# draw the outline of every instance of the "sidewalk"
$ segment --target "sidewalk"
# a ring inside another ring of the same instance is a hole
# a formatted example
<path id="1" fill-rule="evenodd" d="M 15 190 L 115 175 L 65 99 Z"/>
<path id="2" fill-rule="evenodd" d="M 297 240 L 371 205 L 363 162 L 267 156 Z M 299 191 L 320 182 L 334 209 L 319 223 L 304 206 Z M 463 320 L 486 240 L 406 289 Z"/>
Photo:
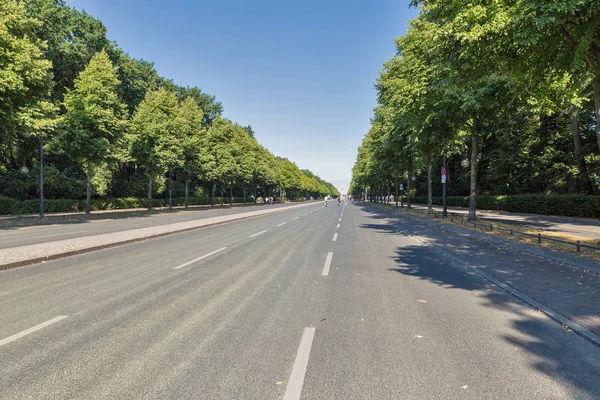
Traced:
<path id="1" fill-rule="evenodd" d="M 90 212 L 89 217 L 108 215 L 124 214 L 129 213 L 152 213 L 171 212 L 206 208 L 208 209 L 213 208 L 210 204 L 206 205 L 190 205 L 186 208 L 185 206 L 175 206 L 171 208 L 167 206 L 163 207 L 155 207 L 151 210 L 144 208 L 119 209 L 107 210 L 99 210 Z M 45 213 L 45 218 L 51 219 L 56 218 L 84 217 L 88 214 L 84 212 L 57 212 L 53 213 Z M 30 219 L 39 218 L 39 214 L 4 215 L 0 215 L 0 222 L 9 220 Z M 234 203 L 232 206 L 228 203 L 220 204 L 215 204 L 214 208 L 237 207 L 251 206 L 264 204 L 256 204 L 252 202 L 245 203 Z"/>
<path id="2" fill-rule="evenodd" d="M 82 237 L 0 249 L 0 271 L 11 268 L 60 258 L 115 246 L 167 235 L 178 232 L 182 232 L 232 221 L 255 217 L 263 215 L 276 213 L 297 208 L 315 205 L 311 201 L 286 207 L 274 208 L 266 207 L 260 210 L 218 216 L 194 220 L 134 229 Z"/>
<path id="3" fill-rule="evenodd" d="M 509 224 L 526 226 L 543 231 L 558 232 L 584 238 L 600 239 L 600 221 L 589 219 L 553 216 L 534 214 L 527 214 L 513 213 L 501 211 L 477 210 L 477 217 L 483 219 Z M 448 207 L 448 211 L 455 214 L 468 215 L 468 209 L 456 207 Z M 412 208 L 422 209 L 426 209 L 428 205 L 420 204 L 411 204 Z M 442 212 L 442 206 L 432 206 L 435 211 Z"/>
<path id="4" fill-rule="evenodd" d="M 592 272 L 587 272 L 571 266 L 523 252 L 515 248 L 483 240 L 463 229 L 448 230 L 444 225 L 386 208 L 366 205 L 367 210 L 376 212 L 376 217 L 386 223 L 391 224 L 398 232 L 415 237 L 474 270 L 491 277 L 572 321 L 594 334 L 600 341 L 600 276 Z"/>

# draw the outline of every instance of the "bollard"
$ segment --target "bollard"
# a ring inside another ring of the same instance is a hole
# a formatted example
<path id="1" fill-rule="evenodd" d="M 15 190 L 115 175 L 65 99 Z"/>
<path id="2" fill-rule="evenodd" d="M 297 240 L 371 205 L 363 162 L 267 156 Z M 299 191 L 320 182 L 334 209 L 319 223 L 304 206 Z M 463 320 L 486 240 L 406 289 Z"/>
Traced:
<path id="1" fill-rule="evenodd" d="M 581 248 L 581 245 L 580 240 L 577 240 L 577 252 L 580 252 Z"/>
<path id="2" fill-rule="evenodd" d="M 540 244 L 541 244 L 541 233 L 538 233 L 538 239 L 537 243 Z"/>

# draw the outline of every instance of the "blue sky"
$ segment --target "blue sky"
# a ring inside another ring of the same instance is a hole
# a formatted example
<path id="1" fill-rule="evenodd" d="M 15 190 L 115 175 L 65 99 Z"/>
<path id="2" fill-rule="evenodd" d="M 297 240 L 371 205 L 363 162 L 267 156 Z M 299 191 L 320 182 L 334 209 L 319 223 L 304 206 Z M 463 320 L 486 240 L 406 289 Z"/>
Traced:
<path id="1" fill-rule="evenodd" d="M 178 0 L 67 0 L 68 4 L 99 18 L 107 27 L 108 37 L 132 56 L 154 62 L 158 73 L 183 86 L 197 86 L 216 97 L 224 105 L 224 116 L 243 125 L 252 125 L 260 142 L 276 155 L 289 158 L 300 167 L 312 170 L 341 189 L 348 187 L 357 148 L 369 127 L 369 120 L 376 102 L 376 94 L 373 85 L 382 64 L 394 54 L 394 38 L 405 33 L 408 20 L 416 14 L 416 10 L 408 8 L 409 0 L 289 0 L 224 0 L 220 1 Z"/>

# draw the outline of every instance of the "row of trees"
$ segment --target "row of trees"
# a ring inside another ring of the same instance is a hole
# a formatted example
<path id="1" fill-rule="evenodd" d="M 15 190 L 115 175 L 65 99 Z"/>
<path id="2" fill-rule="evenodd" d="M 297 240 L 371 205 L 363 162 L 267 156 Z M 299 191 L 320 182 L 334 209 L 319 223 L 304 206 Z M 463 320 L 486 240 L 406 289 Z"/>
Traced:
<path id="1" fill-rule="evenodd" d="M 350 191 L 357 195 L 366 190 L 382 193 L 404 181 L 410 194 L 427 193 L 430 207 L 433 195 L 439 195 L 442 186 L 431 182 L 440 175 L 444 151 L 448 154 L 447 165 L 449 194 L 470 196 L 470 218 L 476 218 L 476 194 L 567 193 L 597 194 L 600 186 L 600 15 L 600 0 L 559 0 L 549 1 L 527 0 L 412 0 L 412 6 L 419 7 L 418 16 L 411 21 L 407 33 L 396 40 L 397 54 L 385 64 L 377 80 L 378 104 L 374 111 L 371 127 L 358 150 Z"/>
<path id="2" fill-rule="evenodd" d="M 183 192 L 187 201 L 191 185 L 197 194 L 210 189 L 213 206 L 216 186 L 229 189 L 231 200 L 234 190 L 245 198 L 248 191 L 269 195 L 277 189 L 291 197 L 320 196 L 337 192 L 333 186 L 284 158 L 276 157 L 257 142 L 250 126 L 243 127 L 222 117 L 222 104 L 198 88 L 181 87 L 158 75 L 152 63 L 131 58 L 106 38 L 106 29 L 97 19 L 69 7 L 61 0 L 0 0 L 0 152 L 0 195 L 24 200 L 43 192 L 48 198 L 78 198 L 86 193 L 86 209 L 89 213 L 92 196 L 115 197 L 138 197 L 145 191 L 151 208 L 153 193 Z"/>

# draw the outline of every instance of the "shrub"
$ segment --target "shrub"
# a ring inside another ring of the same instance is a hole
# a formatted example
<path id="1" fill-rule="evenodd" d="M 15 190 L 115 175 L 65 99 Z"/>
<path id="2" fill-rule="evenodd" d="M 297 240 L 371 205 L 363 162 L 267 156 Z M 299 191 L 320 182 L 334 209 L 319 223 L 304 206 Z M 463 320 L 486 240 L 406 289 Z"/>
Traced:
<path id="1" fill-rule="evenodd" d="M 7 215 L 13 213 L 13 209 L 15 206 L 17 202 L 16 200 L 8 197 L 0 196 L 0 215 Z"/>

